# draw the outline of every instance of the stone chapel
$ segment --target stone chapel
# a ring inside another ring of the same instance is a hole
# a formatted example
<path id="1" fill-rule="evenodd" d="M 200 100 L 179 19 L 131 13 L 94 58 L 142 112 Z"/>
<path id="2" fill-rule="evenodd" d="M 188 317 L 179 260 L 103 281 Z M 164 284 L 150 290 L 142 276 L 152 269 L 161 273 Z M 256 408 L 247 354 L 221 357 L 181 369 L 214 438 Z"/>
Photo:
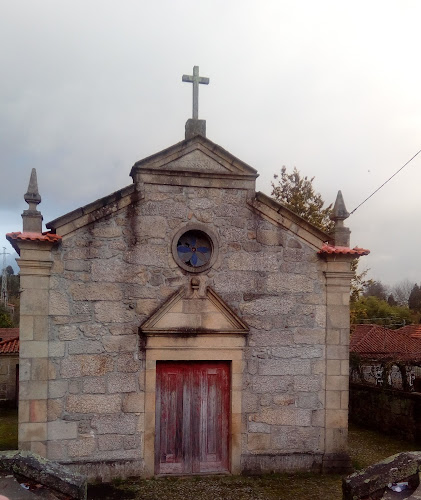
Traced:
<path id="1" fill-rule="evenodd" d="M 23 230 L 6 236 L 18 253 L 21 279 L 19 447 L 82 470 L 91 478 L 107 480 L 118 477 L 218 473 L 256 473 L 301 470 L 345 472 L 350 467 L 347 449 L 349 352 L 349 300 L 352 260 L 369 252 L 349 245 L 349 230 L 342 221 L 348 216 L 340 192 L 334 208 L 335 234 L 324 233 L 255 188 L 257 171 L 206 137 L 204 120 L 198 120 L 197 110 L 186 124 L 186 139 L 134 164 L 130 172 L 132 184 L 45 224 L 49 231 L 43 232 L 36 173 L 33 169 L 25 199 L 29 206 L 23 213 Z M 196 71 L 190 81 L 201 82 Z"/>

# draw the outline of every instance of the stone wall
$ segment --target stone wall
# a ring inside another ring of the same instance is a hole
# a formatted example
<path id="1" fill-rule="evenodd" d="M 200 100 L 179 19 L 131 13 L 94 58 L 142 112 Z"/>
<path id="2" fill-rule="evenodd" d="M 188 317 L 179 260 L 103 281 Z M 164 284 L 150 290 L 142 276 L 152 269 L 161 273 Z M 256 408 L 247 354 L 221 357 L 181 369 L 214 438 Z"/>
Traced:
<path id="1" fill-rule="evenodd" d="M 421 393 L 410 393 L 399 390 L 382 388 L 360 384 L 350 384 L 350 400 L 349 415 L 350 421 L 354 422 L 363 426 L 379 430 L 385 433 L 395 435 L 417 443 L 421 443 Z"/>
<path id="2" fill-rule="evenodd" d="M 19 362 L 18 355 L 0 355 L 0 405 L 6 404 L 9 405 L 17 405 L 17 389 L 16 385 L 17 369 Z"/>
<path id="3" fill-rule="evenodd" d="M 145 377 L 144 346 L 138 334 L 138 327 L 172 295 L 188 283 L 188 273 L 179 268 L 171 254 L 172 237 L 185 224 L 195 222 L 207 225 L 218 237 L 219 255 L 216 264 L 201 277 L 251 328 L 244 353 L 245 365 L 242 386 L 242 441 L 243 467 L 247 468 L 258 457 L 260 470 L 273 469 L 273 455 L 301 454 L 320 457 L 324 450 L 326 353 L 325 348 L 326 325 L 325 262 L 320 259 L 314 249 L 253 211 L 247 201 L 250 194 L 247 190 L 148 185 L 143 200 L 65 236 L 60 247 L 54 251 L 50 282 L 49 324 L 48 443 L 48 458 L 66 461 L 132 461 L 140 472 L 143 466 L 144 392 Z"/>

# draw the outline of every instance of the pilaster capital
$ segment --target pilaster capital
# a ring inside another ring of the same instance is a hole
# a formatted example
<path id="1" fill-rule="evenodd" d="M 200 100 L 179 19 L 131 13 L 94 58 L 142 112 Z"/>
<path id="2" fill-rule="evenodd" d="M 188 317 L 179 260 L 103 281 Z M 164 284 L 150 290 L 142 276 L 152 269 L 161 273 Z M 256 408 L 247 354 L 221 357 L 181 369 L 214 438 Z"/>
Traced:
<path id="1" fill-rule="evenodd" d="M 326 286 L 328 290 L 334 291 L 333 289 L 338 287 L 343 288 L 350 289 L 351 281 L 354 277 L 354 273 L 349 271 L 326 271 L 324 272 L 326 279 Z"/>
<path id="2" fill-rule="evenodd" d="M 21 275 L 29 275 L 46 276 L 50 276 L 53 263 L 53 260 L 32 260 L 19 258 L 21 259 L 15 259 L 19 266 Z"/>
<path id="3" fill-rule="evenodd" d="M 354 273 L 349 271 L 325 271 L 324 273 L 327 279 L 327 280 L 332 279 L 343 279 L 350 280 L 354 277 Z"/>

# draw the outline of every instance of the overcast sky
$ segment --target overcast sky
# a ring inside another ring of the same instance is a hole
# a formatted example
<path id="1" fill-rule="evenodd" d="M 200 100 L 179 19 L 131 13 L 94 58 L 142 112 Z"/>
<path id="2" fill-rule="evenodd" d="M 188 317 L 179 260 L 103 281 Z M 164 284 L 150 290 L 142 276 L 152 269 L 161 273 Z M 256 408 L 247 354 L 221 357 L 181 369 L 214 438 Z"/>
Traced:
<path id="1" fill-rule="evenodd" d="M 166 1 L 54 0 L 0 0 L 0 173 L 0 249 L 5 245 L 10 263 L 17 256 L 3 234 L 22 229 L 21 212 L 28 207 L 23 200 L 32 167 L 36 167 L 42 203 L 39 207 L 46 222 L 132 183 L 129 174 L 132 163 L 184 139 L 184 123 L 191 115 L 191 84 L 181 82 L 182 74 L 192 74 L 193 65 L 199 65 L 201 75 L 211 78 L 209 86 L 200 86 L 199 117 L 207 120 L 207 137 L 259 171 L 258 189 L 270 195 L 272 177 L 284 165 L 291 170 L 295 165 L 304 176 L 315 177 L 314 186 L 327 202 L 333 202 L 340 188 L 350 212 L 421 148 L 421 30 L 421 2 L 417 0 L 288 0 L 170 0 Z M 360 269 L 370 268 L 370 276 L 390 285 L 404 279 L 421 283 L 421 154 L 346 221 L 352 232 L 351 244 L 371 249 L 371 255 L 361 259 Z"/>

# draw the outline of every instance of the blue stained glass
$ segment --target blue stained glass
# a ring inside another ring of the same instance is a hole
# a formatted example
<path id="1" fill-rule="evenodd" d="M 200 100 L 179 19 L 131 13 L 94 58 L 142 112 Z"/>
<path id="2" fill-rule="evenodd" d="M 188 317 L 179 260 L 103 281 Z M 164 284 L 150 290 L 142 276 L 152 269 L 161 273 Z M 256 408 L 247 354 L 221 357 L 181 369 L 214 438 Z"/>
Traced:
<path id="1" fill-rule="evenodd" d="M 183 262 L 188 263 L 191 258 L 193 254 L 194 253 L 190 251 L 186 253 L 178 253 L 179 257 Z"/>
<path id="2" fill-rule="evenodd" d="M 206 234 L 200 231 L 188 231 L 181 236 L 177 245 L 177 252 L 178 256 L 183 263 L 193 267 L 200 267 L 208 263 L 210 259 L 212 247 L 209 239 Z"/>

